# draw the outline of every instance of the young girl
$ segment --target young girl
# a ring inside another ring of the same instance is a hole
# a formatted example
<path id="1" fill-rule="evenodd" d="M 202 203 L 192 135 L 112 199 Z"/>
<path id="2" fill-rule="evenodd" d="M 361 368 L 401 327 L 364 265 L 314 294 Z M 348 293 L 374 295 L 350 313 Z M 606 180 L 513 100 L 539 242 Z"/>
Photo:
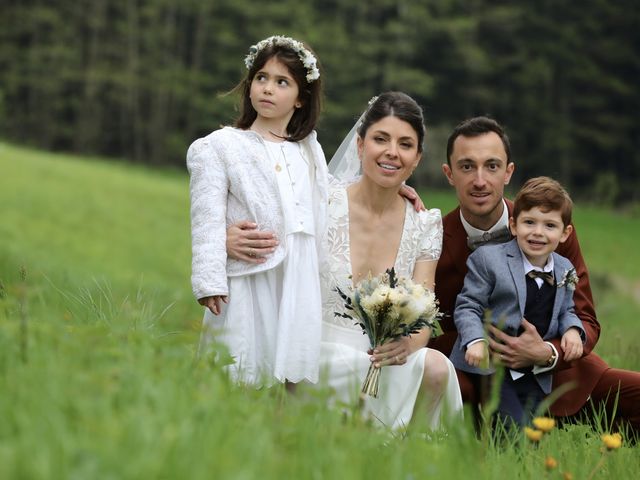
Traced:
<path id="1" fill-rule="evenodd" d="M 236 381 L 260 385 L 318 380 L 321 310 L 318 264 L 319 243 L 324 233 L 327 198 L 327 169 L 324 155 L 314 132 L 320 109 L 321 91 L 320 73 L 316 59 L 307 46 L 291 38 L 274 35 L 252 46 L 245 62 L 249 72 L 238 87 L 242 96 L 241 113 L 234 127 L 225 127 L 195 141 L 187 152 L 187 165 L 191 176 L 192 266 L 192 285 L 194 294 L 201 305 L 206 306 L 204 345 L 215 330 L 236 361 L 228 368 Z M 246 219 L 275 233 L 280 242 L 267 260 L 259 264 L 242 262 L 227 257 L 225 245 L 227 225 Z"/>

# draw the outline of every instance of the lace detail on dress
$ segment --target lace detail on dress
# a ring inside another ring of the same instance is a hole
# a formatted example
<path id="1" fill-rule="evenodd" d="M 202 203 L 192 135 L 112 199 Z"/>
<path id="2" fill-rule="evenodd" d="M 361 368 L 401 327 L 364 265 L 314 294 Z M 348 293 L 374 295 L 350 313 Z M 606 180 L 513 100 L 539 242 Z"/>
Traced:
<path id="1" fill-rule="evenodd" d="M 326 255 L 320 267 L 320 275 L 323 304 L 323 321 L 348 328 L 361 329 L 349 319 L 337 316 L 334 312 L 345 313 L 343 301 L 335 290 L 336 285 L 344 290 L 349 288 L 351 281 L 351 271 L 349 240 L 349 222 L 347 193 L 345 187 L 333 187 L 329 189 L 328 222 L 324 242 Z M 402 238 L 396 259 L 395 268 L 398 275 L 411 277 L 416 261 L 437 260 L 441 254 L 443 233 L 440 209 L 432 209 L 418 214 L 407 201 Z"/>

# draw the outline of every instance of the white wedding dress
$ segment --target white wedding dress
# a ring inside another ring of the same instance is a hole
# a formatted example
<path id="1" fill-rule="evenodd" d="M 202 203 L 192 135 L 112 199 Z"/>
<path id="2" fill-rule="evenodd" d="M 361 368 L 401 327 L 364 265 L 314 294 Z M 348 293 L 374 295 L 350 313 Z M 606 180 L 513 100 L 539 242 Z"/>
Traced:
<path id="1" fill-rule="evenodd" d="M 320 280 L 322 292 L 323 310 L 322 339 L 320 357 L 321 380 L 327 383 L 335 392 L 335 400 L 352 405 L 360 401 L 360 389 L 370 364 L 368 338 L 354 321 L 335 314 L 346 312 L 343 301 L 336 291 L 337 286 L 348 292 L 351 282 L 348 198 L 346 188 L 331 188 L 329 195 L 328 220 L 325 244 L 325 254 L 320 266 Z M 427 413 L 427 429 L 437 429 L 444 418 L 461 415 L 462 401 L 454 366 L 439 352 L 431 349 L 422 348 L 409 356 L 405 365 L 383 367 L 381 372 L 378 398 L 364 396 L 363 411 L 385 425 L 394 428 L 406 427 L 411 419 L 423 376 L 426 355 L 441 355 L 448 363 L 449 375 L 445 391 L 433 409 Z M 411 277 L 416 262 L 423 260 L 438 260 L 442 245 L 442 226 L 440 210 L 435 209 L 417 213 L 407 201 L 404 225 L 399 249 L 396 256 L 395 269 L 398 276 Z"/>

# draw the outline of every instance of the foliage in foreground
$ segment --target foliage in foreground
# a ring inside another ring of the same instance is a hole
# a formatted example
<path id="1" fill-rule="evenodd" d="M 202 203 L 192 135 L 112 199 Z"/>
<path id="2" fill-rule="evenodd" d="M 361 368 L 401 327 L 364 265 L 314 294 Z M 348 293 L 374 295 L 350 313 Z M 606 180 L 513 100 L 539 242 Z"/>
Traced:
<path id="1" fill-rule="evenodd" d="M 224 358 L 224 351 L 198 359 L 194 354 L 197 332 L 163 330 L 158 323 L 163 311 L 153 308 L 143 293 L 129 299 L 115 299 L 98 283 L 83 292 L 68 286 L 37 296 L 37 282 L 27 275 L 23 280 L 19 274 L 4 286 L 0 318 L 0 458 L 0 478 L 418 478 L 423 476 L 491 478 L 495 475 L 528 478 L 542 471 L 546 456 L 551 455 L 576 478 L 583 478 L 599 460 L 600 433 L 580 425 L 550 432 L 543 447 L 530 443 L 522 435 L 499 447 L 477 441 L 468 422 L 451 428 L 448 435 L 434 434 L 428 437 L 415 432 L 399 437 L 376 428 L 339 408 L 327 409 L 327 391 L 302 387 L 294 396 L 280 388 L 257 390 L 231 385 L 216 358 Z M 631 478 L 640 467 L 636 448 L 624 446 L 603 465 L 607 475 Z M 50 300 L 55 307 L 49 316 L 45 313 Z"/>

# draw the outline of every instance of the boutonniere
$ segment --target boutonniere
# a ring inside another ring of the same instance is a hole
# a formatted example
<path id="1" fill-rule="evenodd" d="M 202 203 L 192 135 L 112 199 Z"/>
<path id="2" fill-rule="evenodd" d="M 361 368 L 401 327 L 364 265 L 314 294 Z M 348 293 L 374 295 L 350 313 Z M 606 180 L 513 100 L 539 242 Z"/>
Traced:
<path id="1" fill-rule="evenodd" d="M 565 272 L 561 280 L 557 285 L 558 288 L 565 287 L 570 290 L 574 291 L 579 280 L 579 278 L 576 272 L 575 268 L 571 268 Z"/>

